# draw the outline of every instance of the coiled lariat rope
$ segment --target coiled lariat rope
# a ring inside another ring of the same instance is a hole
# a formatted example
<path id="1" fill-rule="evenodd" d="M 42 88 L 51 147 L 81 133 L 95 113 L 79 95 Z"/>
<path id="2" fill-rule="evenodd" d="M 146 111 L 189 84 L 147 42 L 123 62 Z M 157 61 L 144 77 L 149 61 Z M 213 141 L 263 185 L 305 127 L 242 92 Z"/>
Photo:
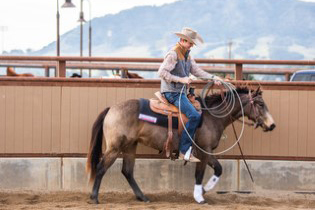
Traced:
<path id="1" fill-rule="evenodd" d="M 205 108 L 201 108 L 204 110 L 207 110 L 211 115 L 218 118 L 222 118 L 228 116 L 231 112 L 233 109 L 235 105 L 235 98 L 233 94 L 233 90 L 235 90 L 235 88 L 232 84 L 225 82 L 226 83 L 222 83 L 226 90 L 227 89 L 230 91 L 226 91 L 226 96 L 224 97 L 222 97 L 222 103 L 219 104 L 219 105 L 209 108 L 206 103 L 205 100 L 205 99 L 209 92 L 211 87 L 213 86 L 214 82 L 208 82 L 201 92 L 201 99 L 203 104 Z"/>
<path id="2" fill-rule="evenodd" d="M 205 150 L 198 146 L 191 136 L 189 134 L 183 121 L 181 114 L 180 113 L 180 119 L 184 129 L 187 134 L 194 145 L 200 150 L 206 154 L 211 155 L 219 155 L 229 151 L 230 150 L 237 144 L 238 144 L 243 134 L 245 121 L 244 118 L 244 112 L 243 105 L 242 105 L 240 97 L 235 88 L 232 84 L 224 81 L 220 81 L 224 87 L 226 89 L 230 91 L 227 91 L 224 98 L 223 98 L 221 103 L 217 106 L 209 108 L 206 104 L 205 101 L 205 96 L 204 94 L 209 92 L 209 88 L 213 85 L 214 81 L 209 81 L 205 86 L 202 91 L 201 98 L 202 98 L 202 102 L 204 106 L 203 110 L 207 110 L 211 115 L 218 118 L 222 118 L 225 117 L 231 113 L 235 105 L 235 95 L 236 95 L 240 104 L 242 115 L 242 127 L 241 132 L 235 143 L 230 147 L 220 152 L 214 152 L 216 153 L 209 152 Z M 183 93 L 184 90 L 186 90 L 186 84 L 184 84 L 182 88 L 180 93 L 179 104 L 179 112 L 181 113 L 181 97 Z"/>

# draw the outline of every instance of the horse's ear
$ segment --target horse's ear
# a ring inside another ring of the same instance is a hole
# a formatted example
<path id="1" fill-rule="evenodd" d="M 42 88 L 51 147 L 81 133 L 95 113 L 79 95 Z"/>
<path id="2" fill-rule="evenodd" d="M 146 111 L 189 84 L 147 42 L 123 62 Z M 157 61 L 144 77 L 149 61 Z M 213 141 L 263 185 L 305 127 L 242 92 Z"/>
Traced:
<path id="1" fill-rule="evenodd" d="M 261 95 L 262 95 L 262 92 L 260 88 L 261 88 L 260 84 L 255 92 L 254 91 L 254 96 Z"/>
<path id="2" fill-rule="evenodd" d="M 256 91 L 257 93 L 261 92 L 260 87 L 259 85 Z"/>

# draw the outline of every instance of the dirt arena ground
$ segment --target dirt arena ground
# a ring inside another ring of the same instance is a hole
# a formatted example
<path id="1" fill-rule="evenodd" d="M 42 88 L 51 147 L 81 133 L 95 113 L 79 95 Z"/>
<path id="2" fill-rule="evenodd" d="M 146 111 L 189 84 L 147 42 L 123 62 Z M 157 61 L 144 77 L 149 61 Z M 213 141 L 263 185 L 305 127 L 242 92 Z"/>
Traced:
<path id="1" fill-rule="evenodd" d="M 0 210 L 19 210 L 36 209 L 40 210 L 63 209 L 83 209 L 114 209 L 120 210 L 159 209 L 172 209 L 191 210 L 206 209 L 225 210 L 229 209 L 238 210 L 264 210 L 279 209 L 283 210 L 300 209 L 315 209 L 315 194 L 306 194 L 275 192 L 254 193 L 248 194 L 229 192 L 223 194 L 211 193 L 205 195 L 208 204 L 199 205 L 195 203 L 191 194 L 183 194 L 175 192 L 148 194 L 147 195 L 151 200 L 150 204 L 137 201 L 131 192 L 126 193 L 108 192 L 100 194 L 100 200 L 101 204 L 97 205 L 88 203 L 89 193 L 75 192 L 65 192 L 43 193 L 27 191 L 0 191 Z"/>

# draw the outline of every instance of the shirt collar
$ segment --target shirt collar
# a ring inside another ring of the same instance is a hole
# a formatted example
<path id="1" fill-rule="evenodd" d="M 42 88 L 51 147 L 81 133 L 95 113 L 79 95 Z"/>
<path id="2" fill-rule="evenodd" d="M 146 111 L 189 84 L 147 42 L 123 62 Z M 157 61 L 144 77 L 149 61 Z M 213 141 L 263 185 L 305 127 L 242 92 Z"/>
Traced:
<path id="1" fill-rule="evenodd" d="M 190 50 L 186 50 L 179 42 L 176 44 L 179 48 L 180 53 L 184 56 L 187 61 L 188 55 L 189 57 Z"/>

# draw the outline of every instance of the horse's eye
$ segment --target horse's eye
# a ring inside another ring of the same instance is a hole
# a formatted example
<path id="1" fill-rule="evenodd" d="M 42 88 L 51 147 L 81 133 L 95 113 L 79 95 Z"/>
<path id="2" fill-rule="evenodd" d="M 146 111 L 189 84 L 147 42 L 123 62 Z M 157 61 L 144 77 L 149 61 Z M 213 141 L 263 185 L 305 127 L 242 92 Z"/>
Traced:
<path id="1" fill-rule="evenodd" d="M 257 105 L 262 108 L 264 105 L 263 103 L 258 102 Z"/>
<path id="2" fill-rule="evenodd" d="M 255 101 L 255 104 L 260 107 L 263 107 L 265 105 L 259 101 Z"/>

